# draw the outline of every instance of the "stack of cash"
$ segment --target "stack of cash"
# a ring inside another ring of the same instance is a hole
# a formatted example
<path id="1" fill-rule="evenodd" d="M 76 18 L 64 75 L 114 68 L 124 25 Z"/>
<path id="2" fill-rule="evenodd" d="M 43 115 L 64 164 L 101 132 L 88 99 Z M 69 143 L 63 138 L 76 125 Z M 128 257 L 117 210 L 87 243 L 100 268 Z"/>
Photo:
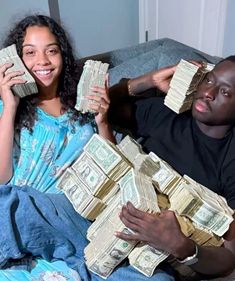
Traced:
<path id="1" fill-rule="evenodd" d="M 79 179 L 83 182 L 91 194 L 101 199 L 107 194 L 109 193 L 115 184 L 115 182 L 109 178 L 89 155 L 84 151 L 71 167 L 74 172 Z"/>
<path id="2" fill-rule="evenodd" d="M 128 242 L 120 239 L 115 236 L 115 231 L 120 231 L 126 233 L 130 233 L 130 230 L 126 228 L 119 218 L 119 214 L 121 210 L 120 204 L 118 208 L 112 210 L 112 215 L 107 218 L 102 226 L 102 228 L 98 230 L 94 237 L 87 246 L 84 251 L 85 254 L 86 264 L 89 270 L 106 279 L 110 275 L 117 265 L 127 257 L 136 244 L 136 241 L 132 241 Z"/>
<path id="3" fill-rule="evenodd" d="M 168 253 L 157 249 L 147 244 L 141 243 L 139 243 L 131 252 L 128 257 L 130 265 L 143 274 L 148 277 L 152 276 L 156 268 L 162 261 L 166 259 L 169 255 Z"/>
<path id="4" fill-rule="evenodd" d="M 154 161 L 159 163 L 159 169 L 152 177 L 153 182 L 158 191 L 165 194 L 171 197 L 171 193 L 175 190 L 175 186 L 177 185 L 181 178 L 181 175 L 178 173 L 165 161 L 152 152 L 150 152 L 149 155 Z"/>
<path id="5" fill-rule="evenodd" d="M 192 104 L 193 98 L 193 94 L 196 90 L 198 85 L 202 80 L 207 72 L 211 71 L 215 65 L 207 63 L 204 63 L 203 67 L 199 67 L 182 59 L 181 60 L 178 65 L 170 83 L 170 87 L 164 101 L 164 104 L 177 113 L 180 113 L 190 109 Z"/>
<path id="6" fill-rule="evenodd" d="M 105 205 L 102 201 L 102 200 L 92 195 L 90 191 L 84 183 L 79 177 L 77 177 L 73 169 L 69 168 L 67 168 L 65 172 L 63 174 L 58 182 L 57 187 L 57 188 L 61 189 L 72 204 L 75 210 L 84 217 L 90 219 L 90 220 L 94 220 L 100 212 L 104 209 Z"/>
<path id="7" fill-rule="evenodd" d="M 108 277 L 117 265 L 131 253 L 137 242 L 136 241 L 126 242 L 118 238 L 113 234 L 118 231 L 130 233 L 130 230 L 126 228 L 119 218 L 118 214 L 120 213 L 122 205 L 131 202 L 137 208 L 144 211 L 153 212 L 159 212 L 160 210 L 157 204 L 156 193 L 151 181 L 151 178 L 132 169 L 119 180 L 120 189 L 119 193 L 110 204 L 97 218 L 88 230 L 88 234 L 87 235 L 90 242 L 85 249 L 85 253 L 86 263 L 89 269 L 93 272 L 104 278 Z M 153 271 L 160 262 L 168 256 L 166 253 L 161 255 L 159 251 L 144 247 L 139 249 L 137 254 L 133 253 L 130 259 L 138 270 L 145 272 L 143 268 L 145 265 L 139 260 L 149 255 L 154 259 L 154 263 L 148 265 L 148 271 L 146 274 Z"/>
<path id="8" fill-rule="evenodd" d="M 115 184 L 123 175 L 125 175 L 132 166 L 130 162 L 125 157 L 115 145 L 96 134 L 94 134 L 84 148 L 81 154 L 71 166 L 72 167 L 67 168 L 60 178 L 57 184 L 57 188 L 63 190 L 65 194 L 74 206 L 75 210 L 83 216 L 91 220 L 94 220 L 106 206 L 119 189 L 119 185 Z"/>
<path id="9" fill-rule="evenodd" d="M 132 166 L 130 162 L 128 160 L 114 144 L 107 140 L 101 137 L 97 134 L 94 134 L 87 144 L 85 146 L 83 150 L 88 154 L 101 169 L 108 177 L 115 181 L 118 181 Z"/>
<path id="10" fill-rule="evenodd" d="M 88 99 L 87 100 L 87 96 L 91 95 L 100 95 L 97 93 L 91 92 L 91 87 L 97 86 L 101 87 L 105 87 L 105 79 L 109 64 L 105 63 L 100 62 L 102 61 L 87 60 L 83 68 L 83 71 L 78 84 L 77 87 L 77 99 L 76 103 L 75 108 L 83 113 L 90 112 L 94 113 L 94 111 L 90 108 L 90 104 L 95 103 L 96 103 L 96 101 L 92 101 Z"/>
<path id="11" fill-rule="evenodd" d="M 212 232 L 218 236 L 222 236 L 228 229 L 230 224 L 233 220 L 232 213 L 233 215 L 233 210 L 226 204 L 224 204 L 224 199 L 219 196 L 214 196 L 214 193 L 207 188 L 202 185 L 200 189 L 198 188 L 199 184 L 194 184 L 194 181 L 187 176 L 184 176 L 176 186 L 173 194 L 169 198 L 171 206 L 171 209 L 178 212 L 178 214 L 185 216 L 189 218 L 198 225 Z"/>
<path id="12" fill-rule="evenodd" d="M 141 145 L 128 135 L 116 146 L 120 149 L 120 150 L 125 156 L 132 164 L 135 169 L 136 170 L 142 173 L 151 177 L 158 171 L 160 167 L 158 161 L 155 161 L 148 155 L 143 151 Z"/>
<path id="13" fill-rule="evenodd" d="M 8 72 L 17 71 L 24 71 L 24 75 L 23 73 L 20 77 L 26 81 L 26 83 L 22 84 L 17 84 L 11 87 L 14 94 L 22 98 L 29 95 L 37 93 L 38 91 L 36 83 L 34 79 L 30 74 L 22 61 L 18 55 L 17 52 L 15 44 L 13 44 L 1 50 L 0 51 L 0 65 L 2 65 L 6 63 L 13 63 L 13 66 L 7 70 L 7 74 Z"/>

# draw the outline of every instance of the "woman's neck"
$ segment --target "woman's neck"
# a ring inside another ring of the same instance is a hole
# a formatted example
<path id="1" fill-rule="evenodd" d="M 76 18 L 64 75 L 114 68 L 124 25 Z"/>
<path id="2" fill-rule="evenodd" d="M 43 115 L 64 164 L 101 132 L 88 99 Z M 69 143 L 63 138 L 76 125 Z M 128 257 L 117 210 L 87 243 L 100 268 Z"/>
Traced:
<path id="1" fill-rule="evenodd" d="M 50 96 L 52 97 L 46 96 L 45 98 L 41 96 L 39 96 L 39 102 L 38 106 L 44 111 L 49 114 L 56 117 L 61 116 L 59 115 L 63 114 L 62 109 L 62 105 L 59 96 Z"/>

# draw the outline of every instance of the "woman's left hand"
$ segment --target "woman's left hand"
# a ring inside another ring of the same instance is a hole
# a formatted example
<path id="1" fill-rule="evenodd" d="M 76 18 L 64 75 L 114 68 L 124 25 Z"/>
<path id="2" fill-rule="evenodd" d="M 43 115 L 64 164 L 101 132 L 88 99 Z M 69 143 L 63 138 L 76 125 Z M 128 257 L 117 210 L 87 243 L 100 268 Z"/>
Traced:
<path id="1" fill-rule="evenodd" d="M 94 93 L 98 93 L 98 95 L 89 95 L 88 99 L 96 102 L 90 105 L 90 109 L 94 110 L 96 112 L 95 119 L 96 122 L 98 127 L 101 125 L 107 125 L 108 123 L 108 118 L 107 118 L 110 101 L 108 94 L 108 76 L 107 74 L 105 81 L 105 86 L 104 88 L 96 86 L 91 88 L 91 91 Z"/>

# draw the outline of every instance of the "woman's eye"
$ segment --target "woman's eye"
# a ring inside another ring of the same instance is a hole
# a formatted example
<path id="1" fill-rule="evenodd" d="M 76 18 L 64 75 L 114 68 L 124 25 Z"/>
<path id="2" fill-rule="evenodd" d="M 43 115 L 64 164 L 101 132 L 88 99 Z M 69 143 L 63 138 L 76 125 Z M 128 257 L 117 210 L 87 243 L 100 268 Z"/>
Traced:
<path id="1" fill-rule="evenodd" d="M 28 50 L 30 51 L 26 51 L 25 50 L 24 55 L 29 56 L 33 56 L 35 52 L 32 50 Z"/>
<path id="2" fill-rule="evenodd" d="M 54 55 L 58 53 L 58 50 L 54 48 L 52 49 L 48 49 L 47 52 L 48 55 Z"/>

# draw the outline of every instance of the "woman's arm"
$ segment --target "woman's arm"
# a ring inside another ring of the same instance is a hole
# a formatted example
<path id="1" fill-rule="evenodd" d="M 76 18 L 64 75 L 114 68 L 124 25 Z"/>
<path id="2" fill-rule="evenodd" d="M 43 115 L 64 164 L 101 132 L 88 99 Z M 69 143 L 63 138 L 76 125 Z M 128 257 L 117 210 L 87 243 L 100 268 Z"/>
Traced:
<path id="1" fill-rule="evenodd" d="M 103 137 L 109 140 L 114 143 L 116 143 L 115 137 L 114 137 L 112 128 L 111 127 L 108 121 L 108 110 L 110 105 L 110 101 L 108 91 L 108 75 L 106 78 L 105 84 L 105 88 L 99 87 L 94 87 L 90 90 L 95 93 L 99 93 L 99 95 L 98 96 L 94 95 L 90 95 L 89 99 L 96 101 L 97 102 L 89 107 L 97 112 L 96 113 L 95 119 L 98 129 L 98 133 Z"/>
<path id="2" fill-rule="evenodd" d="M 9 181 L 12 176 L 13 171 L 12 168 L 13 163 L 12 160 L 13 145 L 14 133 L 14 124 L 17 107 L 19 103 L 19 98 L 13 95 L 11 88 L 14 84 L 25 83 L 24 79 L 16 78 L 24 73 L 21 71 L 17 71 L 6 73 L 6 70 L 10 68 L 13 65 L 9 63 L 0 66 L 0 96 L 2 100 L 3 104 L 3 109 L 0 120 L 0 184 L 3 184 Z"/>

